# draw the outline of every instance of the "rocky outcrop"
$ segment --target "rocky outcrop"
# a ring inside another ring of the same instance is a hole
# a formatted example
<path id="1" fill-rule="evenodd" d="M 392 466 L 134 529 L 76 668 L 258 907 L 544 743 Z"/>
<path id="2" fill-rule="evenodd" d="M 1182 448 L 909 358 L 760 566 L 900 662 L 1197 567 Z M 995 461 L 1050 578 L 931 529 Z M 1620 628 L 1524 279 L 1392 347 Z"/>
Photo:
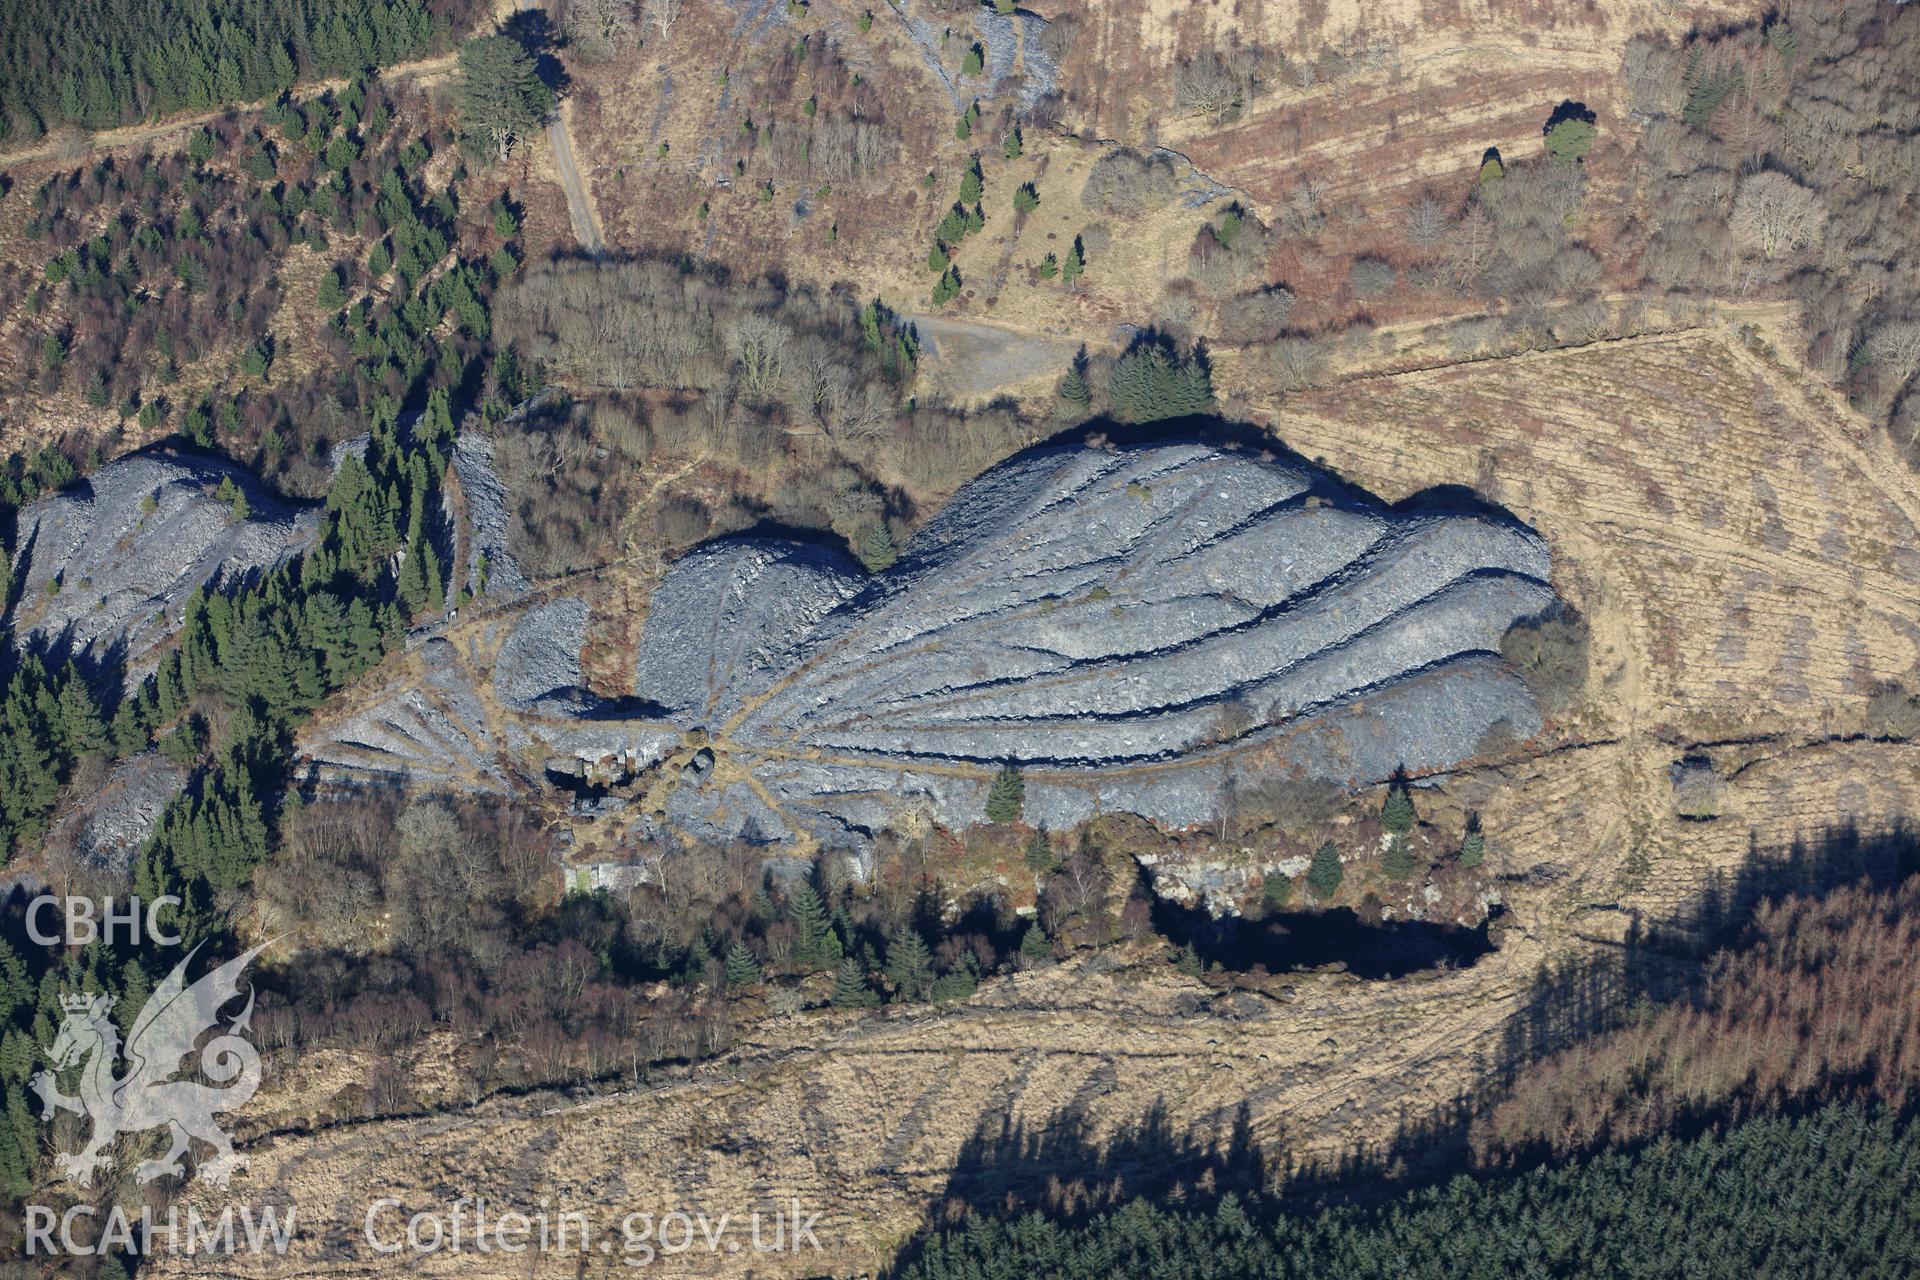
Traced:
<path id="1" fill-rule="evenodd" d="M 118 647 L 134 665 L 177 626 L 187 598 L 198 586 L 251 579 L 302 548 L 317 523 L 310 512 L 297 513 L 271 496 L 244 470 L 214 459 L 158 446 L 110 462 L 63 491 L 28 505 L 20 512 L 17 543 L 18 598 L 10 621 L 19 642 L 70 645 L 73 652 L 105 657 Z M 234 519 L 233 504 L 216 493 L 229 480 L 246 499 L 247 519 Z"/>
<path id="2" fill-rule="evenodd" d="M 1226 789 L 1244 774 L 1286 770 L 1358 782 L 1381 779 L 1398 766 L 1435 770 L 1467 757 L 1495 724 L 1527 737 L 1541 724 L 1532 697 L 1496 655 L 1508 626 L 1553 604 L 1548 553 L 1539 537 L 1508 519 L 1471 510 L 1388 511 L 1310 470 L 1194 443 L 1108 451 L 1057 448 L 1032 452 L 981 475 L 911 542 L 896 568 L 859 586 L 853 565 L 812 547 L 755 540 L 717 543 L 678 562 L 658 589 L 635 686 L 681 726 L 702 730 L 729 768 L 682 780 L 665 805 L 670 824 L 777 838 L 798 827 L 830 840 L 858 839 L 912 805 L 956 826 L 979 818 L 991 773 L 1007 762 L 1024 770 L 1028 819 L 1063 827 L 1099 811 L 1127 810 L 1180 826 L 1212 818 Z"/>

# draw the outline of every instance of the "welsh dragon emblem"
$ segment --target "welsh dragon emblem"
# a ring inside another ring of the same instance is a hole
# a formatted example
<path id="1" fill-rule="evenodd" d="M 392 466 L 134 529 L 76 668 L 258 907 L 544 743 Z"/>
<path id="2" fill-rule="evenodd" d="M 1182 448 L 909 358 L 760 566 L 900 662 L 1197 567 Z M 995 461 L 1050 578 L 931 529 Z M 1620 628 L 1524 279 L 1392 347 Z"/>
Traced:
<path id="1" fill-rule="evenodd" d="M 114 1075 L 121 1048 L 116 1025 L 110 1017 L 114 996 L 62 995 L 65 1017 L 48 1056 L 57 1072 L 84 1062 L 76 1097 L 61 1093 L 53 1071 L 39 1071 L 29 1083 L 43 1102 L 43 1120 L 62 1109 L 86 1116 L 92 1123 L 91 1141 L 78 1153 L 59 1153 L 55 1163 L 63 1178 L 88 1187 L 96 1170 L 112 1165 L 111 1146 L 119 1135 L 167 1126 L 173 1143 L 165 1156 L 140 1163 L 134 1174 L 139 1182 L 182 1173 L 191 1138 L 214 1147 L 214 1156 L 198 1163 L 197 1174 L 222 1187 L 248 1160 L 235 1152 L 213 1115 L 238 1109 L 253 1097 L 262 1079 L 258 1053 L 245 1036 L 254 1002 L 250 985 L 245 1008 L 199 1050 L 198 1071 L 213 1084 L 173 1079 L 203 1034 L 218 1025 L 220 1010 L 240 995 L 237 979 L 267 944 L 260 945 L 187 985 L 185 973 L 199 946 L 195 946 L 146 1001 L 131 1028 L 125 1046 L 126 1075 Z"/>

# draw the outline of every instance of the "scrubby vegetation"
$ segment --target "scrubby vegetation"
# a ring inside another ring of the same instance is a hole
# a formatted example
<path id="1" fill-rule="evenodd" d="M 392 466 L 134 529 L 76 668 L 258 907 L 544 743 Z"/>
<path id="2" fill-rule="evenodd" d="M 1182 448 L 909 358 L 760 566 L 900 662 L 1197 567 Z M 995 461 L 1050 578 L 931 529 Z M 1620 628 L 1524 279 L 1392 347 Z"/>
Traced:
<path id="1" fill-rule="evenodd" d="M 1624 72 L 1636 108 L 1650 116 L 1641 147 L 1651 206 L 1665 211 L 1646 253 L 1648 283 L 1689 293 L 1778 289 L 1805 308 L 1808 362 L 1846 387 L 1858 406 L 1889 426 L 1909 451 L 1920 437 L 1912 380 L 1920 368 L 1920 281 L 1910 231 L 1920 178 L 1912 153 L 1912 111 L 1920 47 L 1920 11 L 1834 2 L 1802 8 L 1785 17 L 1720 36 L 1703 36 L 1677 47 L 1658 39 L 1638 39 L 1628 47 Z"/>
<path id="2" fill-rule="evenodd" d="M 598 396 L 555 433 L 551 416 L 508 425 L 505 464 L 517 478 L 548 477 L 518 489 L 520 521 L 539 567 L 587 564 L 605 555 L 603 540 L 623 508 L 623 477 L 649 459 L 680 457 L 730 467 L 734 476 L 730 506 L 706 513 L 699 533 L 741 528 L 766 518 L 789 526 L 833 531 L 868 566 L 883 565 L 918 512 L 915 495 L 945 493 L 1025 440 L 1019 418 L 1000 408 L 964 413 L 911 399 L 920 348 L 914 330 L 883 303 L 815 293 L 769 281 L 742 282 L 682 263 L 629 261 L 603 263 L 560 262 L 527 269 L 498 299 L 499 329 L 517 365 Z M 572 508 L 585 497 L 595 515 Z"/>
<path id="3" fill-rule="evenodd" d="M 1578 613 L 1564 606 L 1545 616 L 1524 621 L 1511 628 L 1501 640 L 1501 654 L 1519 672 L 1544 708 L 1557 711 L 1569 705 L 1586 687 L 1590 638 L 1587 625 Z"/>
<path id="4" fill-rule="evenodd" d="M 185 148 L 164 157 L 106 160 L 50 178 L 36 191 L 29 237 L 47 253 L 39 279 L 0 276 L 0 310 L 21 315 L 22 358 L 1 402 L 9 414 L 29 413 L 62 388 L 150 434 L 163 426 L 235 458 L 295 492 L 316 495 L 327 483 L 329 447 L 364 431 L 379 402 L 416 398 L 438 369 L 476 362 L 490 335 L 486 299 L 498 279 L 517 268 L 512 213 L 453 173 L 451 182 L 428 189 L 427 165 L 452 140 L 443 131 L 411 136 L 395 122 L 407 105 L 376 82 L 357 81 L 341 92 L 276 107 L 259 126 L 226 119 L 190 134 Z M 296 246 L 330 261 L 311 297 L 286 297 L 285 262 Z M 291 323 L 300 351 L 276 351 L 274 333 L 288 314 L 313 318 Z M 495 366 L 490 391 L 515 398 L 511 366 Z M 49 343 L 61 351 L 55 363 L 39 359 Z"/>

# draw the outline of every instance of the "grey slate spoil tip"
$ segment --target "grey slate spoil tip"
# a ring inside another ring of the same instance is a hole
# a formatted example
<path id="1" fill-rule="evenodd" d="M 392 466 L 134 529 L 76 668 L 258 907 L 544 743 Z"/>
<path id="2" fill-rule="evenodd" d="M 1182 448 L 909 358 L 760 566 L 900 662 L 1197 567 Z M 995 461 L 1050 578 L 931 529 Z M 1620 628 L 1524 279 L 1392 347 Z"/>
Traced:
<path id="1" fill-rule="evenodd" d="M 1538 535 L 1512 521 L 1469 511 L 1398 513 L 1352 495 L 1312 470 L 1194 443 L 1112 450 L 1036 450 L 982 474 L 908 544 L 894 569 L 872 578 L 837 550 L 773 539 L 731 539 L 699 548 L 671 568 L 653 597 L 635 687 L 683 729 L 701 729 L 760 785 L 716 794 L 705 771 L 684 771 L 666 809 L 668 822 L 704 835 L 780 839 L 799 827 L 832 844 L 858 843 L 911 808 L 955 827 L 979 820 L 992 771 L 1010 761 L 1026 772 L 1026 820 L 1063 827 L 1097 812 L 1130 811 L 1177 826 L 1213 819 L 1228 788 L 1281 772 L 1375 782 L 1401 764 L 1427 771 L 1465 759 L 1496 724 L 1529 737 L 1542 723 L 1530 694 L 1496 654 L 1507 627 L 1552 605 L 1549 554 Z"/>
<path id="2" fill-rule="evenodd" d="M 124 646 L 123 655 L 133 667 L 170 636 L 194 588 L 253 579 L 303 548 L 317 527 L 317 508 L 296 511 L 274 499 L 247 471 L 220 460 L 158 445 L 111 462 L 63 491 L 28 504 L 20 513 L 17 540 L 20 589 L 10 622 L 18 640 L 44 644 L 66 638 L 75 653 Z M 215 490 L 228 479 L 243 492 L 249 508 L 248 518 L 238 521 Z"/>

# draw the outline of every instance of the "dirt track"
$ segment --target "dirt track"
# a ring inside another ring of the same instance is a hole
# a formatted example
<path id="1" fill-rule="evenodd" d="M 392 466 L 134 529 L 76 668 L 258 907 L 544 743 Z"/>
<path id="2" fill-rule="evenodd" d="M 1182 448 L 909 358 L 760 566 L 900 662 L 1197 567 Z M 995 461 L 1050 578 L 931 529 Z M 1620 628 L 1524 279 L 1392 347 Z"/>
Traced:
<path id="1" fill-rule="evenodd" d="M 552 150 L 556 174 L 565 194 L 574 235 L 582 250 L 594 258 L 606 256 L 606 247 L 600 234 L 591 199 L 580 174 L 567 124 L 565 103 L 548 119 L 547 136 Z M 520 12 L 531 12 L 543 7 L 529 0 L 514 0 L 515 9 Z"/>

